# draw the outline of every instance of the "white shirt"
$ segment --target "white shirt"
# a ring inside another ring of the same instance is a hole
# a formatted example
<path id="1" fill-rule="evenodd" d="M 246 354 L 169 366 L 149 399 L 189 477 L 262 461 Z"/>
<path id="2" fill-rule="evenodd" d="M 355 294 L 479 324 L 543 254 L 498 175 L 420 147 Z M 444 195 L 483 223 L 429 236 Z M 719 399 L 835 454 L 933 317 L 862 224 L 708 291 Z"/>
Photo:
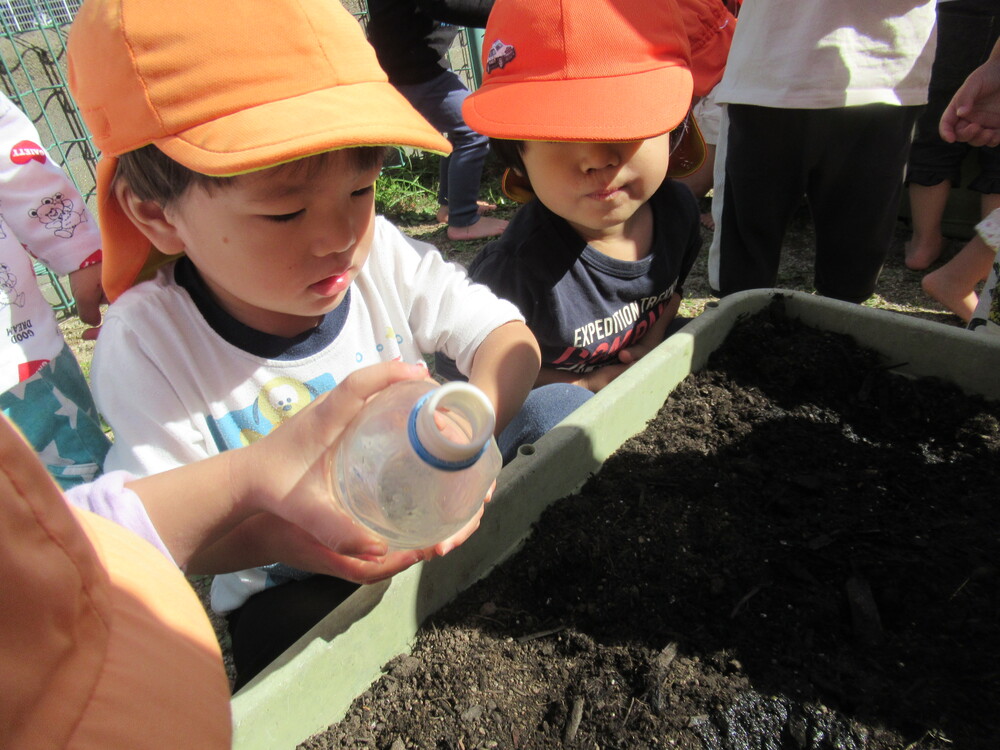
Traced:
<path id="1" fill-rule="evenodd" d="M 830 2 L 811 2 L 807 0 L 747 0 L 742 6 L 723 78 L 716 90 L 716 101 L 793 109 L 820 109 L 881 103 L 906 106 L 925 104 L 936 43 L 936 5 L 934 0 L 834 0 Z"/>
<path id="2" fill-rule="evenodd" d="M 69 178 L 40 145 L 37 131 L 29 119 L 0 92 L 0 329 L 4 334 L 0 350 L 0 391 L 7 391 L 57 355 L 65 344 L 50 304 L 41 292 L 34 271 L 34 258 L 40 260 L 56 274 L 65 274 L 100 260 L 101 239 L 97 223 L 92 221 L 82 198 Z"/>
<path id="3" fill-rule="evenodd" d="M 141 477 L 191 462 L 258 439 L 355 370 L 374 363 L 396 359 L 421 364 L 424 355 L 442 351 L 456 360 L 461 371 L 468 373 L 477 348 L 493 330 L 510 321 L 523 319 L 515 306 L 496 297 L 487 287 L 470 282 L 462 268 L 446 262 L 433 246 L 410 239 L 381 217 L 377 218 L 371 256 L 351 286 L 343 327 L 331 333 L 327 324 L 339 311 L 334 311 L 296 354 L 272 358 L 258 356 L 228 342 L 207 322 L 188 293 L 174 281 L 174 264 L 162 268 L 155 278 L 131 288 L 110 306 L 95 349 L 91 373 L 96 404 L 115 433 L 115 442 L 105 462 L 105 470 L 123 469 Z"/>

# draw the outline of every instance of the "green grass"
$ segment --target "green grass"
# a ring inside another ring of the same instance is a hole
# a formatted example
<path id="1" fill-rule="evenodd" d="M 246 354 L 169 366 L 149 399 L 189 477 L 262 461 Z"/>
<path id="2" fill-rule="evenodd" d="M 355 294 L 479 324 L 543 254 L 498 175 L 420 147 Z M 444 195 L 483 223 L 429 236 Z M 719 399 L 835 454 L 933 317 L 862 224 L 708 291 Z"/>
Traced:
<path id="1" fill-rule="evenodd" d="M 397 149 L 388 159 L 376 183 L 376 212 L 399 224 L 408 224 L 432 221 L 438 209 L 437 188 L 439 169 L 439 157 L 425 154 L 411 155 Z"/>
<path id="2" fill-rule="evenodd" d="M 376 184 L 376 211 L 401 227 L 433 223 L 439 207 L 437 198 L 438 190 L 440 157 L 435 154 L 406 152 L 402 150 L 396 150 L 390 154 Z M 500 205 L 513 205 L 499 190 L 499 168 L 492 159 L 488 159 L 484 171 L 481 187 L 481 199 Z"/>

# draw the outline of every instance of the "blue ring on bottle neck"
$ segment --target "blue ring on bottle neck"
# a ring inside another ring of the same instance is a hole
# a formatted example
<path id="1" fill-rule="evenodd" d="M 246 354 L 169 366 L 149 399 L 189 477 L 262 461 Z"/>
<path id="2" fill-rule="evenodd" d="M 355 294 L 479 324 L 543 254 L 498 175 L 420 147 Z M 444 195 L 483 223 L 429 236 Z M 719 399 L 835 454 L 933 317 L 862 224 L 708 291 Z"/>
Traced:
<path id="1" fill-rule="evenodd" d="M 407 431 L 410 443 L 419 458 L 432 467 L 446 471 L 458 471 L 466 469 L 476 463 L 482 457 L 489 444 L 489 440 L 484 444 L 479 452 L 465 460 L 455 461 L 448 461 L 435 456 L 428 452 L 421 442 L 417 433 L 416 423 L 418 414 L 425 404 L 432 392 L 429 392 L 420 397 L 412 409 L 408 420 Z"/>

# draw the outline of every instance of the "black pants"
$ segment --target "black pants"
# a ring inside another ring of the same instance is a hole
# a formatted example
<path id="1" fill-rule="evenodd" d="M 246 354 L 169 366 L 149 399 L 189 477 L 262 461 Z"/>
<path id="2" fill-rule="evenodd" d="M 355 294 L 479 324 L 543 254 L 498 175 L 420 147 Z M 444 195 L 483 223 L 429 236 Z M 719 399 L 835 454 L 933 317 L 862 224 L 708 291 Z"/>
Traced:
<path id="1" fill-rule="evenodd" d="M 865 301 L 873 292 L 887 254 L 895 224 L 914 121 L 922 108 L 878 104 L 830 109 L 801 110 L 730 104 L 724 190 L 719 242 L 719 293 L 725 295 L 747 289 L 771 287 L 776 283 L 782 244 L 788 221 L 805 195 L 812 215 L 816 234 L 815 287 L 820 294 L 853 302 Z"/>
<path id="2" fill-rule="evenodd" d="M 938 135 L 940 118 L 956 91 L 964 82 L 969 74 L 987 60 L 1000 35 L 1000 4 L 995 1 L 989 11 L 981 9 L 983 3 L 970 0 L 955 0 L 938 5 L 937 46 L 930 81 L 927 106 L 917 120 L 907 171 L 907 182 L 924 186 L 935 186 L 946 180 L 953 186 L 962 186 L 962 165 L 969 150 L 977 151 L 979 171 L 967 186 L 972 190 L 988 194 L 1000 193 L 1000 147 L 973 147 L 964 142 L 947 143 Z"/>
<path id="3" fill-rule="evenodd" d="M 241 607 L 228 615 L 228 627 L 232 645 L 232 653 L 237 675 L 234 690 L 242 687 L 357 589 L 358 585 L 331 576 L 315 575 L 300 581 L 293 581 L 267 589 L 253 596 Z"/>

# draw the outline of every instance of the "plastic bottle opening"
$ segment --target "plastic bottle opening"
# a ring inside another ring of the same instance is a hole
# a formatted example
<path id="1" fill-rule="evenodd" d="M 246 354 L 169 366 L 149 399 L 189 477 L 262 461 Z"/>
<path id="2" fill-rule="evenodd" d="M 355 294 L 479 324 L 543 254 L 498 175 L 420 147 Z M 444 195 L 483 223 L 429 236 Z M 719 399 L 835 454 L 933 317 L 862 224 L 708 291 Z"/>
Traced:
<path id="1" fill-rule="evenodd" d="M 422 459 L 433 466 L 447 470 L 460 470 L 472 465 L 479 459 L 492 437 L 495 425 L 495 415 L 491 402 L 479 388 L 464 382 L 452 382 L 435 389 L 426 394 L 418 401 L 410 415 L 408 430 L 413 448 Z"/>

